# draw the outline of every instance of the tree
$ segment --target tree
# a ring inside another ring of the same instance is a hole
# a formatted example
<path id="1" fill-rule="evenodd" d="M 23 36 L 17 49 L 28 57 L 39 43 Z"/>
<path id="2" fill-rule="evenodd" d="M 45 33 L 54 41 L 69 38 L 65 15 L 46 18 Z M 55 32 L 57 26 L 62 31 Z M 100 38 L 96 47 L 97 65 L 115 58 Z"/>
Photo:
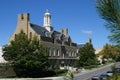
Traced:
<path id="1" fill-rule="evenodd" d="M 104 45 L 103 49 L 99 52 L 100 53 L 98 54 L 103 56 L 103 58 L 110 59 L 110 58 L 114 60 L 118 57 L 119 53 L 119 52 L 118 48 L 113 45 L 107 44 L 105 45 Z"/>
<path id="2" fill-rule="evenodd" d="M 106 27 L 110 30 L 111 34 L 111 35 L 107 37 L 111 40 L 109 41 L 111 41 L 116 44 L 119 45 L 120 45 L 120 0 L 96 0 L 97 4 L 97 9 L 101 17 L 106 20 L 107 24 L 106 22 Z"/>
<path id="3" fill-rule="evenodd" d="M 47 71 L 48 65 L 49 67 L 48 62 L 48 57 L 47 53 L 48 54 L 46 50 L 46 48 L 45 48 L 41 45 L 39 39 L 38 41 L 37 37 L 32 38 L 34 39 L 28 38 L 28 36 L 22 31 L 17 35 L 15 36 L 15 40 L 11 42 L 11 44 L 5 47 L 4 50 L 5 52 L 3 56 L 5 59 L 6 60 L 10 62 L 12 64 L 13 68 L 15 71 L 17 75 L 17 76 L 22 77 L 36 77 L 45 76 L 45 74 L 43 73 L 41 72 L 43 72 Z M 42 73 L 42 76 L 41 74 L 39 73 Z"/>
<path id="4" fill-rule="evenodd" d="M 64 76 L 64 80 L 75 80 L 75 78 L 73 72 L 69 71 L 68 71 L 66 75 Z"/>
<path id="5" fill-rule="evenodd" d="M 78 53 L 79 57 L 78 63 L 80 67 L 88 66 L 95 65 L 97 61 L 96 54 L 95 56 L 95 51 L 91 43 L 86 43 L 83 47 L 79 49 L 79 55 Z"/>

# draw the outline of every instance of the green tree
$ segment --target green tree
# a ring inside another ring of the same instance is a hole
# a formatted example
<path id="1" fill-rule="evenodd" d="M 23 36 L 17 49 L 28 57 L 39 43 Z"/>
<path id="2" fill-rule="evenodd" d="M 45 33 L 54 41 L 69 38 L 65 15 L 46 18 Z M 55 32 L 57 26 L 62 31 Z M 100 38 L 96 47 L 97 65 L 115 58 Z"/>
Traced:
<path id="1" fill-rule="evenodd" d="M 47 71 L 48 65 L 49 67 L 48 62 L 48 57 L 46 48 L 45 48 L 41 45 L 39 39 L 38 41 L 37 37 L 33 38 L 34 39 L 28 38 L 28 37 L 22 30 L 20 34 L 19 32 L 19 34 L 15 36 L 15 40 L 11 42 L 11 44 L 5 47 L 4 50 L 5 52 L 3 56 L 5 59 L 6 60 L 10 62 L 12 64 L 13 68 L 15 71 L 17 75 L 17 76 L 22 77 L 36 77 L 45 76 L 44 72 L 43 74 L 42 71 L 43 72 Z M 42 74 L 40 74 L 41 72 Z"/>
<path id="2" fill-rule="evenodd" d="M 119 53 L 119 52 L 118 48 L 113 45 L 107 44 L 105 45 L 104 45 L 103 49 L 99 52 L 100 53 L 98 54 L 103 56 L 103 58 L 110 59 L 110 58 L 114 60 L 118 57 Z"/>
<path id="3" fill-rule="evenodd" d="M 92 44 L 88 43 L 87 43 L 84 45 L 85 46 L 79 49 L 79 55 L 78 53 L 79 57 L 79 60 L 78 61 L 79 67 L 89 66 L 94 65 L 97 63 L 97 59 L 95 53 L 95 51 Z"/>
<path id="4" fill-rule="evenodd" d="M 105 26 L 110 30 L 111 34 L 111 35 L 107 37 L 111 40 L 109 41 L 111 41 L 116 44 L 119 45 L 120 45 L 120 0 L 96 0 L 97 6 L 96 6 L 99 13 L 102 18 L 106 20 L 106 22 L 107 22 Z"/>
<path id="5" fill-rule="evenodd" d="M 64 76 L 64 80 L 75 80 L 75 78 L 73 72 L 69 71 L 68 71 L 66 75 Z"/>

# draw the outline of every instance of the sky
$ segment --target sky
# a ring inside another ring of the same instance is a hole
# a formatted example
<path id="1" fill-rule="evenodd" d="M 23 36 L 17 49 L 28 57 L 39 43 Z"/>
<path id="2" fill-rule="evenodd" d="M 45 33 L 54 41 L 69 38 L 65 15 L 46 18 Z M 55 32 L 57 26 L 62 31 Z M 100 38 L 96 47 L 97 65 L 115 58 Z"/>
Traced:
<path id="1" fill-rule="evenodd" d="M 105 21 L 102 19 L 101 18 L 97 11 L 96 6 L 95 0 L 0 0 L 0 45 L 6 45 L 8 42 L 8 40 L 15 30 L 17 25 L 17 20 L 18 14 L 25 13 L 30 13 L 30 22 L 35 24 L 43 26 L 43 21 L 44 13 L 46 12 L 47 8 L 48 10 L 51 15 L 51 22 L 54 29 L 55 30 L 59 31 L 59 29 L 66 28 L 68 28 L 69 35 L 71 36 L 73 42 L 77 43 L 78 44 L 83 44 L 87 42 L 89 37 L 90 38 L 92 39 L 92 43 L 95 48 L 97 48 L 101 47 L 107 43 L 109 43 L 109 39 L 106 37 L 110 34 L 109 32 L 105 27 Z"/>

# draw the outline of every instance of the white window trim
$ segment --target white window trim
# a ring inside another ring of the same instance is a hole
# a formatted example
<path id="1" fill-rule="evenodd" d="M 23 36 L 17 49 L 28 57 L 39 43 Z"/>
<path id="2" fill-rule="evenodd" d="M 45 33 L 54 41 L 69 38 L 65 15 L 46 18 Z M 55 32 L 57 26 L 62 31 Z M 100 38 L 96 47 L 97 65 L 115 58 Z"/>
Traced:
<path id="1" fill-rule="evenodd" d="M 51 49 L 49 49 L 49 56 L 52 56 L 51 51 Z"/>
<path id="2" fill-rule="evenodd" d="M 56 56 L 55 49 L 53 51 L 53 56 Z"/>
<path id="3" fill-rule="evenodd" d="M 57 56 L 60 56 L 60 52 L 58 48 L 57 52 Z"/>

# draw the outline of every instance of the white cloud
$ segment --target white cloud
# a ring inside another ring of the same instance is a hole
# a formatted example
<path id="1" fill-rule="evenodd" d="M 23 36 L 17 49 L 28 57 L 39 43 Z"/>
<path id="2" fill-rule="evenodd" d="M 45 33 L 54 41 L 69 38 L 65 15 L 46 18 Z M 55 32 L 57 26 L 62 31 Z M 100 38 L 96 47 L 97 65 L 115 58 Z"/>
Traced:
<path id="1" fill-rule="evenodd" d="M 87 34 L 93 34 L 93 31 L 89 30 L 82 30 L 82 33 Z"/>

